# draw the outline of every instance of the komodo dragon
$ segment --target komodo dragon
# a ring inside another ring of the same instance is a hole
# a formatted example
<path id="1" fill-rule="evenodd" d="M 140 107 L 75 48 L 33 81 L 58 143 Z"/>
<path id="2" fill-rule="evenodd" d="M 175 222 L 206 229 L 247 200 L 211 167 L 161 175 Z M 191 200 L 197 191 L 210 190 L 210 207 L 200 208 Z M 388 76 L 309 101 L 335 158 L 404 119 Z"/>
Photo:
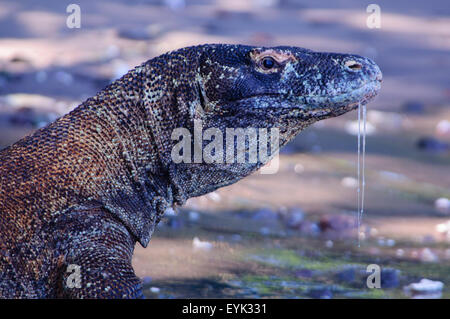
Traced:
<path id="1" fill-rule="evenodd" d="M 174 128 L 184 128 L 194 135 L 194 120 L 201 120 L 204 129 L 217 128 L 225 133 L 225 128 L 279 128 L 279 143 L 271 152 L 271 156 L 307 126 L 319 120 L 338 116 L 358 107 L 358 103 L 365 104 L 378 93 L 382 77 L 379 67 L 369 59 L 356 55 L 316 52 L 298 47 L 277 47 L 269 48 L 238 45 L 208 44 L 185 48 L 158 56 L 133 69 L 68 114 L 0 152 L 0 296 L 4 298 L 132 298 L 143 297 L 141 282 L 134 272 L 131 263 L 135 242 L 146 247 L 155 228 L 167 208 L 184 203 L 188 198 L 202 195 L 238 181 L 262 166 L 268 160 L 253 162 L 175 162 L 172 158 L 173 146 L 180 141 L 172 138 Z M 78 272 L 78 282 L 70 276 Z"/>

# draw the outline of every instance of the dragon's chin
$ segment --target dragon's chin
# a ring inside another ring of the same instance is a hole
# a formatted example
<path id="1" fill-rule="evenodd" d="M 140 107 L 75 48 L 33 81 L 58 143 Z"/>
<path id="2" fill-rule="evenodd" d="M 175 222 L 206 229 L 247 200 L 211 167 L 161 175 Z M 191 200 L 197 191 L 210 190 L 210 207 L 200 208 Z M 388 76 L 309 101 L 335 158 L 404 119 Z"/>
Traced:
<path id="1" fill-rule="evenodd" d="M 346 93 L 328 97 L 306 97 L 308 113 L 314 118 L 323 119 L 329 117 L 334 117 L 339 116 L 353 110 L 357 109 L 359 105 L 364 105 L 370 102 L 379 92 L 381 85 L 380 81 L 373 81 Z"/>

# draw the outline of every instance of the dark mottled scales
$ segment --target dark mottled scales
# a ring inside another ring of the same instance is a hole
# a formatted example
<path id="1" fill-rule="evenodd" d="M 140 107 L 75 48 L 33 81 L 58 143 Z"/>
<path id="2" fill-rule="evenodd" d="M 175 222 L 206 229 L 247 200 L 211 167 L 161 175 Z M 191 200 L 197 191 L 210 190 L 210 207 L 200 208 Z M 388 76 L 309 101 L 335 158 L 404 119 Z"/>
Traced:
<path id="1" fill-rule="evenodd" d="M 264 163 L 222 164 L 175 164 L 171 159 L 171 151 L 176 142 L 171 140 L 173 128 L 184 127 L 193 132 L 194 119 L 202 120 L 204 128 L 217 127 L 225 133 L 225 127 L 280 128 L 280 146 L 284 145 L 304 128 L 317 120 L 340 115 L 357 107 L 358 102 L 367 103 L 379 90 L 381 78 L 379 68 L 370 60 L 359 56 L 318 52 L 292 47 L 263 48 L 235 45 L 204 45 L 186 48 L 159 56 L 137 67 L 65 116 L 0 152 L 0 296 L 7 298 L 115 298 L 142 297 L 141 283 L 134 273 L 131 262 L 135 242 L 145 247 L 166 208 L 184 203 L 187 198 L 202 195 L 242 179 Z M 81 288 L 70 288 L 67 284 L 69 265 L 80 265 Z"/>

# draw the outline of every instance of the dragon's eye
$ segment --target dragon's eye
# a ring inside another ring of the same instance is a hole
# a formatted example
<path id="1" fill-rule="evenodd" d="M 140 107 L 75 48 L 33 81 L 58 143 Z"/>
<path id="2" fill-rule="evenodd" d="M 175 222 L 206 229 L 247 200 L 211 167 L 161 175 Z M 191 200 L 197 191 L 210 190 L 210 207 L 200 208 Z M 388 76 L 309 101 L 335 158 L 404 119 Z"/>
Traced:
<path id="1" fill-rule="evenodd" d="M 267 70 L 272 69 L 276 64 L 275 60 L 271 57 L 269 56 L 262 58 L 262 66 Z"/>

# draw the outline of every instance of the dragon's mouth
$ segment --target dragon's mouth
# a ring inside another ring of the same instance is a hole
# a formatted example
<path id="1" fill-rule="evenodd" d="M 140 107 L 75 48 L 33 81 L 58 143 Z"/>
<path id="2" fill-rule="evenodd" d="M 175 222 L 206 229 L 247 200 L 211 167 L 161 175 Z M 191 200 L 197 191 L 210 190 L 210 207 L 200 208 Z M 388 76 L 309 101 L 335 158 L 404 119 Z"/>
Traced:
<path id="1" fill-rule="evenodd" d="M 280 94 L 273 94 L 275 93 L 257 95 L 237 100 L 225 106 L 225 109 L 238 109 L 244 113 L 267 111 L 272 111 L 285 114 L 288 108 L 291 117 L 302 117 L 300 118 L 312 117 L 320 119 L 328 117 L 338 116 L 357 108 L 359 104 L 363 105 L 366 104 L 376 96 L 381 86 L 381 81 L 377 79 L 369 82 L 355 89 L 350 90 L 347 92 L 334 95 L 332 94 L 321 96 L 307 96 L 289 97 L 287 98 Z"/>

